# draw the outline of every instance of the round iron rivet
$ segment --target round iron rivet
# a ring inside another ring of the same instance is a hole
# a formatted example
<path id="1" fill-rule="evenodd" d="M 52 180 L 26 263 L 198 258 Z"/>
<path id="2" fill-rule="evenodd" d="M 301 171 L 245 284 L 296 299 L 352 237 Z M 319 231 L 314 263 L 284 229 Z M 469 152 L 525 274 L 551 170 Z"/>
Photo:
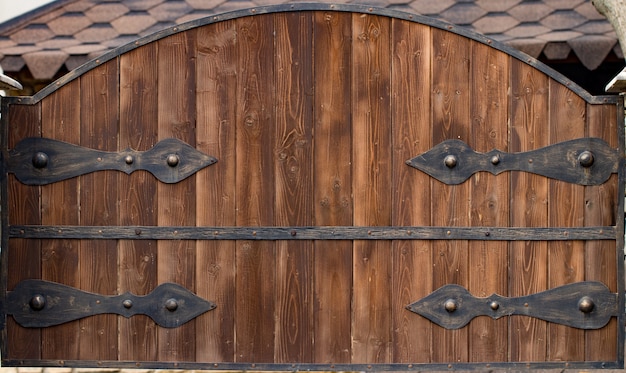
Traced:
<path id="1" fill-rule="evenodd" d="M 44 296 L 40 294 L 35 294 L 31 299 L 29 303 L 30 306 L 32 310 L 38 311 L 42 310 L 45 306 L 46 304 L 46 300 Z"/>
<path id="2" fill-rule="evenodd" d="M 579 154 L 578 158 L 579 164 L 583 167 L 588 167 L 592 166 L 594 162 L 594 158 L 593 154 L 589 151 L 584 151 Z"/>
<path id="3" fill-rule="evenodd" d="M 490 308 L 495 311 L 499 309 L 499 303 L 495 301 L 492 301 L 490 304 Z"/>
<path id="4" fill-rule="evenodd" d="M 449 168 L 454 168 L 457 164 L 457 157 L 453 155 L 447 155 L 444 159 L 444 164 Z"/>
<path id="5" fill-rule="evenodd" d="M 594 309 L 595 305 L 593 301 L 590 297 L 586 296 L 584 296 L 579 300 L 578 305 L 579 310 L 584 313 L 590 313 Z"/>
<path id="6" fill-rule="evenodd" d="M 46 167 L 48 164 L 49 158 L 47 154 L 43 152 L 37 152 L 33 155 L 32 162 L 33 166 L 40 169 Z"/>
<path id="7" fill-rule="evenodd" d="M 125 160 L 125 163 L 129 165 L 133 163 L 134 161 L 133 157 L 131 155 L 127 155 L 124 160 Z"/>
<path id="8" fill-rule="evenodd" d="M 165 303 L 165 305 L 166 309 L 172 312 L 176 310 L 178 308 L 178 304 L 176 300 L 177 299 L 169 298 Z"/>
<path id="9" fill-rule="evenodd" d="M 444 302 L 444 308 L 445 308 L 447 312 L 451 313 L 457 310 L 457 305 L 456 301 L 452 299 L 449 299 Z"/>
<path id="10" fill-rule="evenodd" d="M 133 304 L 132 300 L 128 299 L 127 299 L 122 302 L 123 306 L 127 309 L 130 309 L 133 305 Z"/>
<path id="11" fill-rule="evenodd" d="M 179 161 L 179 157 L 175 154 L 169 154 L 167 158 L 167 163 L 170 167 L 174 167 L 178 165 Z"/>
<path id="12" fill-rule="evenodd" d="M 498 165 L 500 163 L 500 159 L 499 155 L 496 155 L 492 156 L 490 160 L 493 165 Z"/>

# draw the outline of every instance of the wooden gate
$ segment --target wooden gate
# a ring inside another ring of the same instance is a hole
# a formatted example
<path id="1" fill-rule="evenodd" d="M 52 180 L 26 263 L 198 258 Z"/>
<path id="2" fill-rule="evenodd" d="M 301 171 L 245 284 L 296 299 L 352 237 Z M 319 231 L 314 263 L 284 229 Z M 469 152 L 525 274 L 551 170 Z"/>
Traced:
<path id="1" fill-rule="evenodd" d="M 171 28 L 121 48 L 83 66 L 32 97 L 2 99 L 2 363 L 6 366 L 70 366 L 266 370 L 398 370 L 516 368 L 622 368 L 624 356 L 623 177 L 623 103 L 616 97 L 592 97 L 570 81 L 523 54 L 472 32 L 420 16 L 359 6 L 296 4 L 254 9 L 215 16 Z"/>

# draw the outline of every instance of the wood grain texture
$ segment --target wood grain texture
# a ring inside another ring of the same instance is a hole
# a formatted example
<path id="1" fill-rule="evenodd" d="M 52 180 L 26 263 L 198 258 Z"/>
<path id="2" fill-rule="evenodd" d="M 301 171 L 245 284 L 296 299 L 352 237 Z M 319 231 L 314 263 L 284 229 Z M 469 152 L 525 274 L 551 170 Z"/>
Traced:
<path id="1" fill-rule="evenodd" d="M 433 145 L 451 138 L 467 139 L 470 137 L 470 87 L 469 70 L 470 48 L 462 37 L 439 30 L 432 30 L 432 122 L 438 124 L 433 126 L 432 133 Z M 470 191 L 468 185 L 448 186 L 432 179 L 431 184 L 431 224 L 435 226 L 469 226 L 469 207 Z M 435 289 L 446 284 L 456 284 L 468 287 L 468 241 L 438 241 L 433 243 L 432 251 L 433 261 L 433 288 Z M 442 362 L 451 361 L 464 362 L 468 361 L 468 329 L 450 331 L 433 326 L 432 356 L 433 362 Z"/>
<path id="2" fill-rule="evenodd" d="M 548 122 L 549 82 L 546 76 L 518 61 L 511 60 L 511 127 L 510 152 L 526 151 L 544 146 L 549 142 L 549 128 L 544 124 Z M 546 242 L 520 242 L 510 242 L 509 259 L 509 296 L 513 297 L 526 295 L 546 290 L 548 286 L 548 255 Z M 511 173 L 511 226 L 548 226 L 548 183 L 546 179 L 539 176 L 521 173 Z M 545 361 L 547 357 L 547 322 L 523 317 L 515 317 L 510 319 L 510 361 Z"/>
<path id="3" fill-rule="evenodd" d="M 621 193 L 618 187 L 618 178 L 615 174 L 608 182 L 600 186 L 585 187 L 584 194 L 584 225 L 588 226 L 606 223 L 615 226 L 618 208 L 617 198 L 621 198 Z M 617 284 L 619 280 L 615 258 L 616 247 L 614 242 L 589 241 L 584 243 L 585 280 L 594 281 L 599 281 L 605 284 L 614 292 L 618 291 Z M 618 126 L 616 107 L 612 106 L 587 105 L 586 128 L 586 136 L 602 138 L 612 146 L 617 148 L 618 142 Z M 585 331 L 585 360 L 610 360 L 617 356 L 618 345 L 617 320 L 613 319 L 604 329 L 590 331 Z M 618 252 L 618 260 L 623 256 L 621 248 Z"/>
<path id="4" fill-rule="evenodd" d="M 7 264 L 9 271 L 6 285 L 8 290 L 12 290 L 18 282 L 24 279 L 33 278 L 41 278 L 41 241 L 35 240 L 10 239 L 9 248 L 6 252 Z M 12 176 L 8 176 L 7 180 L 8 196 L 8 215 L 9 223 L 41 224 L 40 195 L 40 188 L 35 186 L 26 186 L 20 183 Z M 7 349 L 6 354 L 11 357 L 21 359 L 34 358 L 41 359 L 41 330 L 26 329 L 18 326 L 12 318 L 7 318 Z M 21 123 L 18 125 L 11 125 L 7 127 L 8 135 L 7 142 L 10 149 L 14 147 L 22 138 L 40 135 L 41 127 L 41 105 L 27 106 L 14 105 L 10 107 L 9 120 L 11 124 Z M 19 271 L 10 270 L 19 267 Z"/>
<path id="5" fill-rule="evenodd" d="M 81 114 L 80 101 L 80 81 L 74 81 L 54 93 L 42 103 L 42 136 L 72 143 L 79 143 L 81 130 L 80 125 Z M 42 240 L 42 279 L 61 283 L 75 287 L 80 287 L 79 264 L 79 242 L 74 240 Z M 78 178 L 65 181 L 46 186 L 41 188 L 42 197 L 42 224 L 57 223 L 69 225 L 78 225 L 80 221 L 79 205 L 80 187 Z M 75 359 L 79 357 L 80 341 L 79 321 L 48 328 L 42 330 L 42 359 Z"/>
<path id="6" fill-rule="evenodd" d="M 220 161 L 214 166 L 197 173 L 196 206 L 198 226 L 234 226 L 236 222 L 236 200 L 235 189 L 236 161 L 235 157 L 236 149 L 237 71 L 238 71 L 237 32 L 235 21 L 229 21 L 198 29 L 197 85 L 196 106 L 198 123 L 197 128 L 197 148 L 207 154 L 214 154 Z M 196 291 L 199 296 L 213 301 L 219 306 L 209 314 L 196 320 L 196 361 L 235 361 L 235 312 L 236 308 L 235 283 L 235 251 L 236 243 L 232 241 L 211 242 L 207 241 L 197 241 L 196 275 L 204 281 L 196 281 Z"/>
<path id="7" fill-rule="evenodd" d="M 159 140 L 171 137 L 178 138 L 194 147 L 196 142 L 195 130 L 196 125 L 195 100 L 189 100 L 190 93 L 195 91 L 196 32 L 192 31 L 171 36 L 158 42 L 157 58 L 158 62 L 158 134 Z M 157 246 L 157 283 L 174 282 L 195 293 L 195 263 L 196 251 L 195 242 L 183 241 L 158 241 Z M 195 175 L 175 184 L 164 184 L 160 182 L 157 186 L 158 206 L 157 225 L 184 225 L 192 226 L 196 224 Z M 157 329 L 159 359 L 166 361 L 195 360 L 195 320 L 175 329 Z"/>
<path id="8" fill-rule="evenodd" d="M 405 165 L 406 160 L 431 148 L 430 85 L 431 32 L 429 27 L 398 20 L 392 20 L 392 81 L 391 85 L 392 109 L 392 128 L 393 144 L 392 151 L 393 179 L 392 210 L 392 226 L 430 226 L 430 177 L 422 173 L 416 172 Z M 432 258 L 430 249 L 432 242 L 392 241 L 392 299 L 393 361 L 406 363 L 413 362 L 430 362 L 430 355 L 432 326 L 428 320 L 403 312 L 398 312 L 416 299 L 420 299 L 430 293 L 432 286 Z"/>
<path id="9" fill-rule="evenodd" d="M 313 116 L 312 43 L 312 13 L 286 13 L 273 16 L 276 33 L 275 51 L 276 129 L 274 148 L 278 155 L 275 162 L 275 175 L 276 181 L 274 223 L 278 225 L 306 226 L 313 223 L 313 201 L 311 197 L 313 189 L 313 170 L 311 166 L 313 155 L 312 120 Z M 276 242 L 276 296 L 275 351 L 274 362 L 312 362 L 314 338 L 312 330 L 313 320 L 312 281 L 313 257 L 313 241 L 286 242 Z"/>
<path id="10" fill-rule="evenodd" d="M 274 26 L 273 18 L 269 16 L 264 18 L 248 17 L 237 20 L 238 55 L 237 108 L 236 135 L 237 140 L 236 163 L 236 181 L 237 225 L 244 226 L 273 225 L 274 217 L 275 184 L 274 155 L 270 145 L 275 135 L 274 38 L 273 34 Z M 276 268 L 276 250 L 274 242 L 238 241 L 236 251 L 236 352 L 236 362 L 273 362 L 275 349 L 274 327 Z"/>
<path id="11" fill-rule="evenodd" d="M 135 50 L 121 57 L 120 62 L 120 110 L 119 149 L 130 148 L 141 151 L 149 150 L 158 140 L 158 119 L 157 110 L 153 110 L 157 105 L 157 54 L 156 43 Z M 157 286 L 157 243 L 153 240 L 120 240 L 118 252 L 119 268 L 118 286 L 120 293 L 129 292 L 138 295 L 147 295 Z M 137 172 L 130 175 L 118 174 L 118 183 L 120 204 L 119 209 L 119 223 L 123 226 L 136 225 L 157 226 L 158 202 L 156 198 L 158 181 L 147 172 Z M 123 318 L 119 320 L 119 360 L 157 360 L 157 326 L 146 316 L 137 316 L 129 319 Z"/>
<path id="12" fill-rule="evenodd" d="M 313 164 L 315 225 L 352 225 L 352 212 L 353 208 L 351 163 L 352 159 L 350 122 L 351 118 L 351 102 L 350 98 L 351 76 L 347 74 L 351 61 L 351 36 L 352 25 L 350 13 L 319 12 L 314 15 L 313 33 L 315 98 L 314 117 L 315 148 Z M 349 363 L 351 359 L 351 316 L 352 278 L 352 243 L 348 241 L 315 241 L 314 284 L 314 361 L 328 363 Z"/>
<path id="13" fill-rule="evenodd" d="M 80 145 L 92 149 L 107 151 L 118 151 L 118 120 L 119 94 L 118 79 L 119 75 L 117 60 L 113 60 L 91 71 L 81 78 L 81 92 L 80 101 L 82 107 L 92 107 L 92 110 L 81 110 L 80 127 Z M 81 176 L 80 213 L 80 223 L 87 225 L 119 225 L 117 175 L 110 171 L 105 171 Z M 114 295 L 117 291 L 117 242 L 113 240 L 92 241 L 80 240 L 79 263 L 81 289 L 101 294 Z M 107 360 L 116 359 L 118 355 L 117 320 L 116 315 L 100 315 L 79 321 L 82 340 L 79 349 L 79 358 L 87 360 Z"/>
<path id="14" fill-rule="evenodd" d="M 470 106 L 472 130 L 470 140 L 476 149 L 484 152 L 494 149 L 508 150 L 508 116 L 509 112 L 508 97 L 509 60 L 508 56 L 483 44 L 471 43 L 472 68 L 470 86 L 473 93 Z M 474 295 L 480 297 L 508 293 L 508 262 L 507 243 L 501 242 L 471 241 L 469 245 L 469 291 Z M 508 174 L 494 176 L 483 172 L 475 175 L 470 179 L 471 197 L 470 222 L 472 226 L 483 226 L 498 227 L 509 226 L 510 207 L 508 203 L 509 199 L 510 182 Z M 508 360 L 508 320 L 504 319 L 494 321 L 486 318 L 476 318 L 469 326 L 469 359 L 474 362 L 503 361 Z"/>

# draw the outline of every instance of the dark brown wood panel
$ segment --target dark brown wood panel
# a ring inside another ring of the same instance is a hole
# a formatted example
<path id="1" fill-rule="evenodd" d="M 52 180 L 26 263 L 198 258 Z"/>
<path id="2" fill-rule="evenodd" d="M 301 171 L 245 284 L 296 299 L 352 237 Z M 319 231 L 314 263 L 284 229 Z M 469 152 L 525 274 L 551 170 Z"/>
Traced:
<path id="1" fill-rule="evenodd" d="M 198 46 L 197 67 L 197 76 L 205 78 L 197 80 L 196 106 L 197 114 L 197 147 L 200 151 L 218 158 L 218 163 L 201 171 L 197 175 L 196 202 L 197 226 L 236 226 L 236 197 L 235 193 L 236 157 L 236 145 L 235 130 L 237 103 L 237 75 L 238 67 L 237 30 L 235 21 L 228 21 L 198 29 L 197 42 Z M 236 245 L 234 241 L 197 241 L 196 275 L 205 281 L 196 281 L 197 295 L 214 302 L 218 305 L 216 309 L 196 320 L 196 360 L 201 361 L 235 361 L 235 249 Z"/>
<path id="2" fill-rule="evenodd" d="M 84 75 L 80 81 L 80 107 L 90 107 L 90 110 L 80 110 L 80 145 L 87 148 L 108 151 L 118 151 L 118 109 L 119 105 L 118 70 L 118 60 L 112 60 Z M 118 205 L 119 193 L 117 182 L 117 174 L 114 170 L 83 175 L 80 179 L 80 223 L 84 225 L 119 225 Z M 116 240 L 80 240 L 79 263 L 81 289 L 92 292 L 109 295 L 117 293 L 118 248 Z M 86 360 L 112 360 L 118 357 L 117 315 L 98 315 L 79 321 L 82 341 L 79 348 L 79 358 Z"/>
<path id="3" fill-rule="evenodd" d="M 196 123 L 195 100 L 189 100 L 190 92 L 195 92 L 196 29 L 186 32 L 173 35 L 159 41 L 157 50 L 158 92 L 158 139 L 177 138 L 192 146 L 196 143 L 195 127 Z M 159 226 L 192 226 L 196 224 L 196 175 L 175 184 L 158 183 L 157 188 L 158 205 L 157 221 Z M 158 241 L 157 246 L 157 283 L 172 282 L 178 284 L 195 293 L 196 246 L 194 241 Z M 158 356 L 161 361 L 195 361 L 195 319 L 177 328 L 171 329 L 157 328 L 158 342 Z"/>
<path id="4" fill-rule="evenodd" d="M 351 76 L 348 72 L 351 61 L 351 46 L 352 22 L 350 14 L 330 12 L 319 12 L 314 15 L 313 33 L 315 94 L 314 121 L 315 146 L 313 167 L 315 225 L 352 225 L 352 213 L 353 209 L 351 164 L 352 160 L 351 117 L 351 102 L 350 98 Z M 350 305 L 352 294 L 352 243 L 348 241 L 316 241 L 314 245 L 314 333 L 315 337 L 314 361 L 326 363 L 349 363 L 351 359 L 351 309 Z"/>
<path id="5" fill-rule="evenodd" d="M 504 152 L 508 151 L 508 125 L 509 107 L 508 103 L 509 73 L 509 56 L 488 46 L 473 42 L 471 46 L 471 77 L 470 85 L 472 94 L 470 107 L 471 123 L 472 128 L 470 141 L 476 151 L 485 152 L 498 149 Z M 469 246 L 469 291 L 476 297 L 487 297 L 493 294 L 508 295 L 508 251 L 506 242 L 470 241 Z M 496 176 L 482 171 L 470 178 L 470 220 L 471 226 L 503 227 L 509 225 L 510 208 L 508 203 L 510 195 L 510 174 L 506 173 Z M 469 361 L 474 362 L 506 361 L 508 356 L 508 320 L 504 318 L 495 321 L 488 318 L 475 318 L 469 326 Z"/>
<path id="6" fill-rule="evenodd" d="M 120 109 L 119 150 L 130 148 L 139 151 L 149 150 L 158 140 L 158 126 L 157 110 L 153 110 L 157 105 L 157 53 L 156 44 L 151 44 L 123 55 L 120 59 Z M 119 240 L 119 271 L 118 286 L 121 293 L 128 292 L 138 295 L 148 295 L 157 285 L 157 242 L 150 240 Z M 119 223 L 124 226 L 135 225 L 157 226 L 158 201 L 156 197 L 157 180 L 148 172 L 135 172 L 130 175 L 118 174 L 118 183 L 120 203 L 119 212 Z M 119 360 L 156 360 L 158 355 L 156 325 L 146 316 L 119 319 Z"/>
<path id="7" fill-rule="evenodd" d="M 432 30 L 432 92 L 431 105 L 433 126 L 432 130 L 433 146 L 447 139 L 469 140 L 471 131 L 470 122 L 470 72 L 470 46 L 461 36 L 438 30 Z M 469 226 L 470 189 L 468 184 L 450 186 L 431 179 L 431 224 L 435 226 Z M 447 284 L 457 284 L 467 287 L 469 278 L 468 255 L 468 241 L 435 241 L 432 246 L 433 266 L 433 290 Z M 448 361 L 465 362 L 469 361 L 468 350 L 468 329 L 446 330 L 433 325 L 432 354 L 433 362 L 444 362 Z"/>
<path id="8" fill-rule="evenodd" d="M 392 150 L 393 180 L 395 193 L 392 194 L 392 226 L 430 226 L 430 176 L 406 166 L 405 161 L 432 148 L 430 108 L 430 81 L 431 29 L 426 26 L 399 20 L 392 20 L 392 77 L 391 90 L 392 104 L 391 108 L 393 145 Z M 428 295 L 432 290 L 432 270 L 431 241 L 392 241 L 392 301 L 393 361 L 405 363 L 420 362 L 430 362 L 432 324 L 429 320 L 407 312 L 397 312 L 416 300 Z"/>

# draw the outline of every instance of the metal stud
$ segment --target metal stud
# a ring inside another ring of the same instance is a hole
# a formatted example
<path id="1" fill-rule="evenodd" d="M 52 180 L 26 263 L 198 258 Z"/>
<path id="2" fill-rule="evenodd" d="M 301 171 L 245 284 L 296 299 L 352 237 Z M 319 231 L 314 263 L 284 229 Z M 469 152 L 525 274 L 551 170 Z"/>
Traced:
<path id="1" fill-rule="evenodd" d="M 178 308 L 178 303 L 176 299 L 170 298 L 165 302 L 165 306 L 168 311 L 173 312 Z"/>
<path id="2" fill-rule="evenodd" d="M 40 169 L 46 167 L 48 163 L 49 159 L 48 155 L 46 153 L 42 152 L 37 152 L 33 155 L 32 162 L 33 166 L 36 168 Z"/>
<path id="3" fill-rule="evenodd" d="M 447 155 L 444 159 L 444 164 L 449 168 L 454 168 L 457 164 L 457 157 L 454 155 Z"/>
<path id="4" fill-rule="evenodd" d="M 594 158 L 593 154 L 589 151 L 584 151 L 579 154 L 578 158 L 579 164 L 583 167 L 588 167 L 592 166 L 594 162 Z"/>
<path id="5" fill-rule="evenodd" d="M 500 162 L 500 156 L 498 155 L 493 155 L 490 160 L 493 165 L 498 165 Z"/>
<path id="6" fill-rule="evenodd" d="M 31 299 L 29 303 L 30 306 L 32 310 L 38 311 L 42 310 L 45 306 L 46 304 L 46 300 L 44 296 L 40 294 L 35 294 Z"/>
<path id="7" fill-rule="evenodd" d="M 126 164 L 131 165 L 134 161 L 133 157 L 131 155 L 127 155 L 124 159 Z"/>
<path id="8" fill-rule="evenodd" d="M 445 308 L 447 312 L 451 313 L 457 310 L 458 306 L 456 301 L 452 299 L 449 299 L 444 302 L 444 308 Z"/>
<path id="9" fill-rule="evenodd" d="M 178 155 L 174 154 L 170 154 L 167 158 L 167 163 L 170 167 L 174 167 L 178 165 L 179 161 L 179 159 Z"/>
<path id="10" fill-rule="evenodd" d="M 499 303 L 495 301 L 492 301 L 490 304 L 490 308 L 494 311 L 498 310 L 499 308 Z"/>
<path id="11" fill-rule="evenodd" d="M 127 309 L 130 309 L 133 305 L 133 304 L 132 300 L 128 299 L 127 299 L 122 302 L 123 306 Z"/>
<path id="12" fill-rule="evenodd" d="M 592 312 L 595 306 L 594 302 L 593 301 L 590 297 L 586 296 L 584 296 L 579 300 L 578 305 L 579 310 L 584 313 L 588 313 Z"/>

